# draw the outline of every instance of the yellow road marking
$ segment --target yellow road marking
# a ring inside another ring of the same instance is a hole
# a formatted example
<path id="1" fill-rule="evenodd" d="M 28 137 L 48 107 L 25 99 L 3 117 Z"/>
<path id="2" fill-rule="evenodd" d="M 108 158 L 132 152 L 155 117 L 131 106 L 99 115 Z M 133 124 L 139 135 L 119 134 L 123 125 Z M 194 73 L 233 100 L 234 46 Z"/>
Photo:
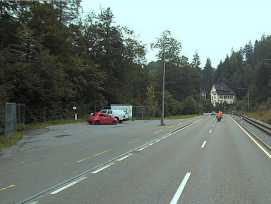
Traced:
<path id="1" fill-rule="evenodd" d="M 169 126 L 171 127 L 167 127 L 169 128 L 173 128 L 175 126 Z"/>
<path id="2" fill-rule="evenodd" d="M 14 187 L 16 185 L 10 185 L 1 189 L 0 190 L 1 191 L 6 190 L 6 189 Z"/>
<path id="3" fill-rule="evenodd" d="M 93 155 L 94 158 L 95 157 L 105 153 L 109 151 L 110 150 L 107 150 L 100 153 L 96 154 Z M 92 157 L 87 157 L 87 158 L 82 159 L 76 162 L 78 162 L 79 163 L 91 158 Z"/>
<path id="4" fill-rule="evenodd" d="M 132 143 L 140 140 L 143 138 L 139 138 L 135 140 L 128 143 Z"/>
<path id="5" fill-rule="evenodd" d="M 162 131 L 163 130 L 160 130 L 154 133 L 155 134 L 156 134 Z"/>
<path id="6" fill-rule="evenodd" d="M 109 151 L 110 150 L 105 150 L 107 151 L 104 151 L 100 153 L 93 155 L 94 157 L 105 153 Z"/>

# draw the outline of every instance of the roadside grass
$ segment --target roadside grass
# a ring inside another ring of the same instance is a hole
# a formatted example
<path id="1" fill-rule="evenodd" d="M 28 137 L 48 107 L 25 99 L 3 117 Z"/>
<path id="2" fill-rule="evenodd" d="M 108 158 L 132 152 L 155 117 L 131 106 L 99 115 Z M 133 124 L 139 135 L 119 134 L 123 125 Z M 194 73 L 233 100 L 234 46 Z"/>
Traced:
<path id="1" fill-rule="evenodd" d="M 88 120 L 86 119 L 79 119 L 76 121 L 72 119 L 67 119 L 69 120 L 63 120 L 49 121 L 45 123 L 27 124 L 26 125 L 22 124 L 21 125 L 17 125 L 17 132 L 13 135 L 5 139 L 3 134 L 0 135 L 0 149 L 3 148 L 7 148 L 12 146 L 22 139 L 25 134 L 30 130 L 42 127 L 65 124 L 78 123 L 86 122 Z"/>
<path id="2" fill-rule="evenodd" d="M 7 148 L 12 146 L 22 139 L 23 137 L 27 132 L 28 131 L 21 131 L 19 132 L 18 132 L 6 139 L 5 140 L 4 135 L 1 135 L 0 138 L 0 149 L 3 148 Z"/>
<path id="3" fill-rule="evenodd" d="M 255 112 L 243 112 L 243 116 L 244 115 L 250 118 L 253 118 L 261 121 L 267 123 L 271 124 L 271 109 L 268 109 L 270 110 Z M 241 115 L 242 113 L 241 111 L 236 111 L 238 112 L 236 113 Z"/>

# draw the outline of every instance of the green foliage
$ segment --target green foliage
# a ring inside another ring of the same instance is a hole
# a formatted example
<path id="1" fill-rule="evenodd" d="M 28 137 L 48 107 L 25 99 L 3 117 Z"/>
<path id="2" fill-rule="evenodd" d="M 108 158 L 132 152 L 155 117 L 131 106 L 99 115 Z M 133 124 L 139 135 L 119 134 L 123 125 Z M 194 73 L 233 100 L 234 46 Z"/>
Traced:
<path id="1" fill-rule="evenodd" d="M 246 98 L 250 89 L 250 104 L 255 107 L 260 103 L 262 107 L 268 108 L 271 88 L 270 72 L 271 46 L 271 36 L 264 36 L 252 46 L 251 42 L 237 52 L 233 52 L 222 61 L 214 72 L 210 59 L 207 59 L 203 71 L 200 67 L 201 61 L 197 51 L 194 55 L 191 64 L 186 56 L 181 56 L 182 43 L 173 38 L 170 31 L 165 30 L 151 47 L 158 50 L 158 61 L 146 64 L 146 46 L 139 40 L 134 31 L 116 24 L 113 12 L 110 8 L 101 8 L 99 13 L 89 13 L 85 19 L 81 20 L 80 15 L 81 9 L 80 4 L 81 0 L 59 1 L 1 1 L 0 40 L 0 127 L 4 127 L 4 102 L 26 103 L 39 122 L 46 119 L 57 119 L 62 114 L 65 118 L 73 115 L 72 107 L 76 105 L 79 111 L 92 112 L 112 103 L 126 103 L 134 105 L 155 105 L 156 109 L 156 115 L 161 116 L 162 95 L 164 60 L 165 55 L 165 116 L 198 113 L 199 95 L 200 90 L 206 90 L 208 95 L 213 83 L 225 83 L 236 92 L 239 99 Z M 207 100 L 202 102 L 202 109 L 209 111 L 211 107 Z"/>
<path id="2" fill-rule="evenodd" d="M 271 36 L 267 36 L 263 35 L 260 41 L 256 40 L 253 47 L 251 41 L 237 52 L 232 51 L 231 57 L 227 56 L 224 61 L 220 63 L 214 73 L 214 83 L 224 83 L 234 90 L 237 95 L 238 100 L 242 100 L 244 96 L 244 98 L 248 98 L 248 93 L 250 97 L 250 109 L 252 110 L 263 109 L 269 106 L 264 104 L 266 104 L 271 93 L 271 68 Z M 237 108 L 239 109 L 242 107 L 238 104 Z M 247 103 L 245 107 L 248 106 L 248 101 Z"/>
<path id="3" fill-rule="evenodd" d="M 157 107 L 158 105 L 157 101 L 156 100 L 154 89 L 153 87 L 147 87 L 147 91 L 146 93 L 147 97 L 145 101 L 145 104 L 143 105 L 149 106 L 153 106 Z"/>
<path id="4" fill-rule="evenodd" d="M 171 32 L 168 30 L 164 30 L 166 31 L 162 32 L 161 37 L 157 39 L 156 43 L 152 43 L 151 45 L 152 49 L 158 49 L 158 55 L 157 55 L 160 60 L 166 59 L 173 62 L 178 63 L 180 59 L 181 45 L 182 44 L 175 39 L 171 37 Z"/>
<path id="5" fill-rule="evenodd" d="M 184 113 L 186 114 L 190 114 L 188 115 L 194 114 L 198 112 L 198 104 L 194 98 L 192 97 L 194 96 L 189 96 L 189 98 L 188 96 L 184 102 L 184 108 L 185 106 Z"/>

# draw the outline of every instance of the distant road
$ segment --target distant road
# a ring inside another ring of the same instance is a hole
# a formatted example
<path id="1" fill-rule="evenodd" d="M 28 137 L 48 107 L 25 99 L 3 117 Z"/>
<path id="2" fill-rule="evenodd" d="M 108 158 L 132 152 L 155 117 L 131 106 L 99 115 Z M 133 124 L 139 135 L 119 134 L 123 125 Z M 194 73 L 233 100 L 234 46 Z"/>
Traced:
<path id="1" fill-rule="evenodd" d="M 78 124 L 48 127 L 48 131 L 25 141 L 0 158 L 0 203 L 16 203 L 44 191 L 43 196 L 32 199 L 29 203 L 60 203 L 111 203 L 214 203 L 271 203 L 271 163 L 270 156 L 262 151 L 250 138 L 229 116 L 225 115 L 221 123 L 215 123 L 215 116 L 201 117 L 183 120 L 165 120 L 166 126 L 159 126 L 159 121 L 131 121 L 114 126 Z M 145 147 L 129 152 L 129 151 L 148 143 Z M 108 163 L 112 158 L 118 158 Z"/>

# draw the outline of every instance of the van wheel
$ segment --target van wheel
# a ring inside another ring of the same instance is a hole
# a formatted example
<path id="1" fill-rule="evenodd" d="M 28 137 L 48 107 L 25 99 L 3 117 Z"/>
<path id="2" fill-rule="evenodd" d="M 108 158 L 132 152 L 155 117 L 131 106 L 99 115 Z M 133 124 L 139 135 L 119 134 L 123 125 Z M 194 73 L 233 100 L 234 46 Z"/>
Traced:
<path id="1" fill-rule="evenodd" d="M 124 121 L 120 120 L 119 119 L 119 123 L 122 123 Z"/>
<path id="2" fill-rule="evenodd" d="M 100 125 L 100 121 L 98 119 L 96 122 L 95 120 L 95 125 Z"/>

